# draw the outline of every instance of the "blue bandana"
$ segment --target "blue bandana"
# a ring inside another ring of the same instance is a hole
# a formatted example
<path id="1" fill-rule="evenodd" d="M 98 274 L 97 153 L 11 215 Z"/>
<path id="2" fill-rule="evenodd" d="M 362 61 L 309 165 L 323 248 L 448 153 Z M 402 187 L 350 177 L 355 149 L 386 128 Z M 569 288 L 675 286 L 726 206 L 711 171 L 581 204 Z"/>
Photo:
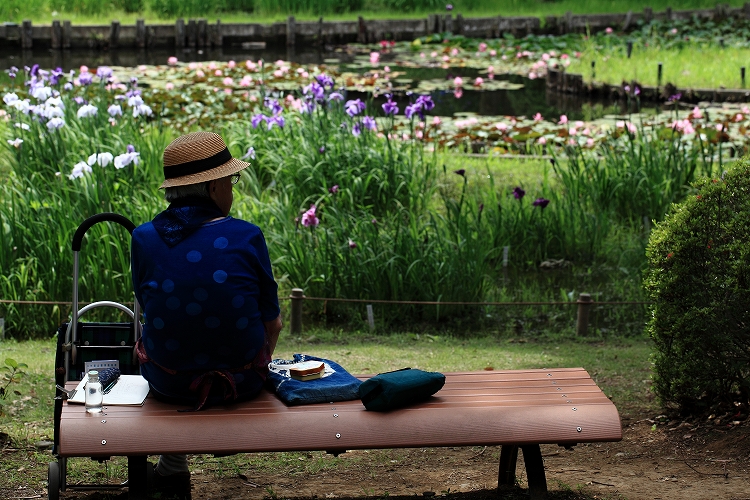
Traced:
<path id="1" fill-rule="evenodd" d="M 206 221 L 225 216 L 215 203 L 210 198 L 190 197 L 172 202 L 166 210 L 158 214 L 152 221 L 154 228 L 168 247 L 172 248 L 185 239 L 203 225 Z"/>

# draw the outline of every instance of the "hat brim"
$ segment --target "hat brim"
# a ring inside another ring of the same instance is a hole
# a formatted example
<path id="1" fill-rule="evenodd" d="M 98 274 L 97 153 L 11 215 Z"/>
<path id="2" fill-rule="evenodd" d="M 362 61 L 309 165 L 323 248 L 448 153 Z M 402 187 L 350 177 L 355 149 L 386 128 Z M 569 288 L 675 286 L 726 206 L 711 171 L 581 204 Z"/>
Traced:
<path id="1" fill-rule="evenodd" d="M 232 157 L 230 161 L 212 169 L 193 174 L 166 179 L 159 188 L 160 189 L 195 184 L 215 180 L 235 174 L 248 167 L 250 164 Z"/>

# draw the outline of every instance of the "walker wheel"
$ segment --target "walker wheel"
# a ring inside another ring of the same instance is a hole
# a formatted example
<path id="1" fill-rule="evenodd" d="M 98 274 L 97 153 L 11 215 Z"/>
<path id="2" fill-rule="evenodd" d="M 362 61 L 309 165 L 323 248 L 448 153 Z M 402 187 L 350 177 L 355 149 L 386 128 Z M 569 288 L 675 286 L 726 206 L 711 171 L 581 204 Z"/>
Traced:
<path id="1" fill-rule="evenodd" d="M 50 462 L 48 465 L 48 500 L 59 500 L 60 496 L 60 486 L 61 482 L 60 467 L 58 462 Z"/>

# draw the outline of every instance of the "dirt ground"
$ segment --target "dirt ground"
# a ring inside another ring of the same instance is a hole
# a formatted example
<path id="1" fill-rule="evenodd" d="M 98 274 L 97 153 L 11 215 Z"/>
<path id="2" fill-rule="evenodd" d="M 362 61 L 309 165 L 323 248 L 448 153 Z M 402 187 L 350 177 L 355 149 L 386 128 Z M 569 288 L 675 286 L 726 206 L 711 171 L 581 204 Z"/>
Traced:
<path id="1" fill-rule="evenodd" d="M 750 422 L 745 415 L 723 415 L 708 419 L 680 421 L 645 415 L 623 415 L 624 439 L 617 443 L 582 444 L 569 451 L 555 445 L 542 446 L 550 499 L 647 499 L 651 500 L 702 499 L 750 500 Z M 296 464 L 281 464 L 274 472 L 247 470 L 225 474 L 218 480 L 214 471 L 193 470 L 193 499 L 229 500 L 356 498 L 370 497 L 379 499 L 424 496 L 446 497 L 458 500 L 495 499 L 500 447 L 463 448 L 351 451 L 339 456 L 341 464 L 334 468 L 322 467 L 315 472 L 301 468 Z M 69 493 L 62 498 L 96 500 L 113 497 L 99 494 Z M 316 453 L 295 457 L 301 462 L 308 460 L 333 460 L 332 456 Z M 511 499 L 527 498 L 525 490 L 517 488 L 499 497 Z M 519 453 L 518 482 L 522 488 L 526 486 L 522 457 Z M 115 496 L 124 499 L 126 494 Z"/>

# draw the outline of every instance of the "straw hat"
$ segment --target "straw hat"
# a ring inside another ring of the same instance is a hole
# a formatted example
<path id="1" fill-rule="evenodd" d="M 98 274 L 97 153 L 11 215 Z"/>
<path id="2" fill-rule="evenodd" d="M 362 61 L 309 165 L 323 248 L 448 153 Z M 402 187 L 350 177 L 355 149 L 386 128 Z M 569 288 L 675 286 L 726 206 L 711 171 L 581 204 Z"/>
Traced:
<path id="1" fill-rule="evenodd" d="M 195 132 L 181 136 L 174 140 L 165 148 L 163 156 L 164 174 L 165 179 L 159 189 L 194 184 L 222 178 L 237 173 L 250 165 L 246 162 L 233 158 L 221 136 L 211 132 Z"/>

